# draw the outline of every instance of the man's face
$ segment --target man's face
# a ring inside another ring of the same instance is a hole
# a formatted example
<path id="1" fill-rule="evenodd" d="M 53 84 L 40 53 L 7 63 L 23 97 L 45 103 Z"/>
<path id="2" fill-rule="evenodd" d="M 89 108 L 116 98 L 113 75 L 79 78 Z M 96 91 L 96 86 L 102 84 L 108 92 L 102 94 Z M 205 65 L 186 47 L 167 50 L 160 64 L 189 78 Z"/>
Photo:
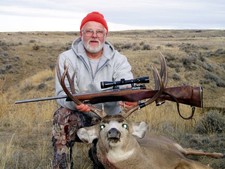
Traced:
<path id="1" fill-rule="evenodd" d="M 85 49 L 89 52 L 92 53 L 97 53 L 101 51 L 103 47 L 106 37 L 107 32 L 103 25 L 97 22 L 92 21 L 88 21 L 83 27 L 81 31 L 81 37 L 84 44 Z"/>

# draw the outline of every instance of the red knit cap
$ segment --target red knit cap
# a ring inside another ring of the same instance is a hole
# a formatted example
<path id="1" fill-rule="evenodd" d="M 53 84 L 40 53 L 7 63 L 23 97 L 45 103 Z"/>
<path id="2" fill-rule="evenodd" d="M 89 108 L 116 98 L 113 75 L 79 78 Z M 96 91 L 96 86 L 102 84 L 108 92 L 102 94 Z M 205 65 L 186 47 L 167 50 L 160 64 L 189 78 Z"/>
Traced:
<path id="1" fill-rule="evenodd" d="M 106 28 L 106 29 L 108 33 L 108 28 L 106 20 L 105 20 L 103 15 L 100 13 L 95 11 L 93 12 L 92 12 L 88 14 L 87 15 L 85 18 L 84 17 L 81 23 L 80 27 L 80 31 L 85 24 L 86 23 L 89 21 L 94 21 L 100 23 Z"/>

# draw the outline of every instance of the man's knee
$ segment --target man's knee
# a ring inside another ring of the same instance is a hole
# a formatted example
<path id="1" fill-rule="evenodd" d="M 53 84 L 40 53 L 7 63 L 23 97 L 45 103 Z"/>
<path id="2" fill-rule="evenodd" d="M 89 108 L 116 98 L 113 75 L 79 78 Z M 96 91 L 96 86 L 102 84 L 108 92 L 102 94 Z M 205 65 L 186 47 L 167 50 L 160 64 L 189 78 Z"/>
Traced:
<path id="1" fill-rule="evenodd" d="M 77 130 L 82 127 L 92 126 L 93 125 L 99 122 L 98 119 L 95 118 L 87 113 L 83 113 L 75 110 L 71 110 L 66 108 L 60 107 L 54 114 L 53 121 L 53 125 L 52 134 L 55 139 L 57 139 L 57 143 L 59 141 L 61 141 L 61 144 L 65 145 L 70 146 L 74 144 L 74 142 L 81 142 L 81 141 L 77 135 Z"/>
<path id="2" fill-rule="evenodd" d="M 57 142 L 61 141 L 62 143 L 60 144 L 66 145 L 67 143 L 72 141 L 75 140 L 76 136 L 75 136 L 78 129 L 81 127 L 79 114 L 74 111 L 61 107 L 54 113 L 53 120 L 53 124 L 52 133 L 53 137 L 57 140 Z"/>

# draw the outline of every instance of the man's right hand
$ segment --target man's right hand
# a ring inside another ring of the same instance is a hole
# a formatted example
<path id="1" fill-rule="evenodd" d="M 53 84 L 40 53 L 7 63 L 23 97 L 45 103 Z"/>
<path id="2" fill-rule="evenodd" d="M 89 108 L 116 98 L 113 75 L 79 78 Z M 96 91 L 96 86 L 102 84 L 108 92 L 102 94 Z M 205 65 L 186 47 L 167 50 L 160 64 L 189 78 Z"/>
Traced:
<path id="1" fill-rule="evenodd" d="M 81 112 L 90 112 L 91 110 L 89 106 L 85 104 L 79 104 L 81 105 L 76 105 L 76 109 Z"/>

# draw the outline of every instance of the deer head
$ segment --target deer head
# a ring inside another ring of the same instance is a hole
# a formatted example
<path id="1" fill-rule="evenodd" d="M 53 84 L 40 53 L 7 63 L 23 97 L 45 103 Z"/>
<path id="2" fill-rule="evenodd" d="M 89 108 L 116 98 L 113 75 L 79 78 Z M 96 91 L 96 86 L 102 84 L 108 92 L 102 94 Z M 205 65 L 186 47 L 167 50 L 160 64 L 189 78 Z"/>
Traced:
<path id="1" fill-rule="evenodd" d="M 126 141 L 127 140 L 123 138 L 128 138 L 130 133 L 134 136 L 138 137 L 139 138 L 143 138 L 148 128 L 148 126 L 146 122 L 135 123 L 127 121 L 126 118 L 119 114 L 117 115 L 107 115 L 103 118 L 102 119 L 100 123 L 94 126 L 79 129 L 77 133 L 77 134 L 82 141 L 88 143 L 92 143 L 94 139 L 101 137 L 104 141 L 106 143 L 110 143 L 108 144 L 112 146 L 115 145 L 119 143 L 119 141 L 121 145 L 126 143 L 120 142 L 121 141 L 121 140 Z M 120 138 L 122 137 L 123 139 Z"/>

